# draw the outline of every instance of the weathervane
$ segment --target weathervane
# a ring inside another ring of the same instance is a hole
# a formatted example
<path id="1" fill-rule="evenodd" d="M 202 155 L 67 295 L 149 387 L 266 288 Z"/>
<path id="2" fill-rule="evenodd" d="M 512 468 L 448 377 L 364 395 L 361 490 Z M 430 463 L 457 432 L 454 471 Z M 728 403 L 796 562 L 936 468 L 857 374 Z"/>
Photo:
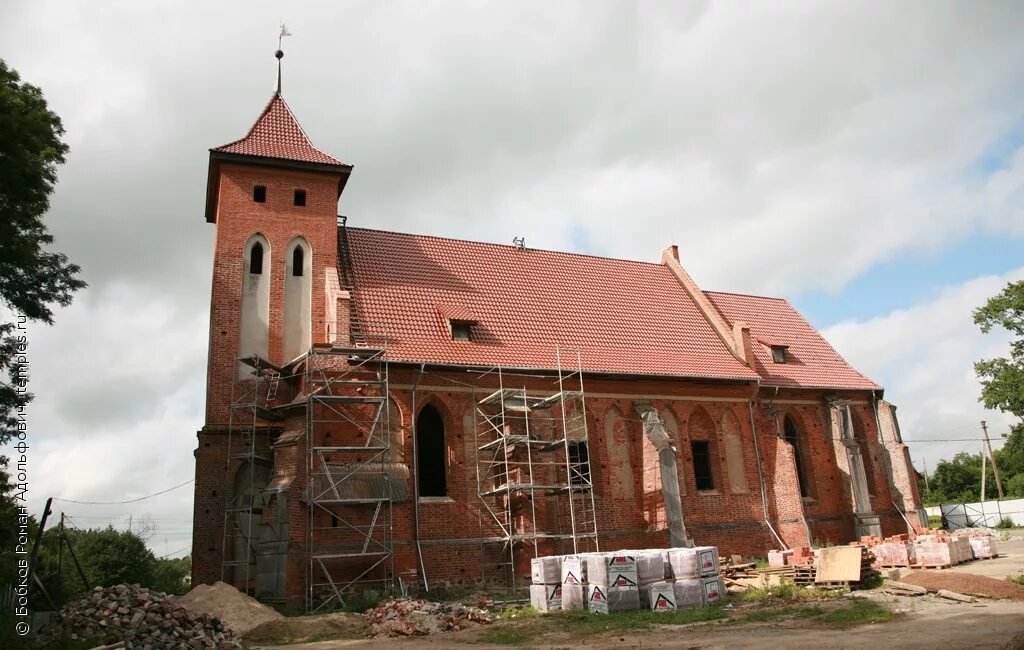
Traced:
<path id="1" fill-rule="evenodd" d="M 284 22 L 282 21 L 280 26 L 279 39 L 279 45 L 277 51 L 275 52 L 275 56 L 278 62 L 277 81 L 277 85 L 276 90 L 277 94 L 281 94 L 281 79 L 282 75 L 281 70 L 281 60 L 284 55 L 282 48 L 282 38 L 293 35 L 287 28 Z"/>

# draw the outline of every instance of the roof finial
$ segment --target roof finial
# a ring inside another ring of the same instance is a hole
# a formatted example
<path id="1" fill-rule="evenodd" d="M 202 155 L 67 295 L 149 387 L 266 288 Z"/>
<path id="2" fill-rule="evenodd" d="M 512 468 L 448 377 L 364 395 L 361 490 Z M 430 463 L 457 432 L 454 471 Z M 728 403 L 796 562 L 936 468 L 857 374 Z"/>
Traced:
<path id="1" fill-rule="evenodd" d="M 287 28 L 283 21 L 282 21 L 279 34 L 279 46 L 275 54 L 275 56 L 278 62 L 276 94 L 281 95 L 282 83 L 281 79 L 282 75 L 281 66 L 281 61 L 284 55 L 282 48 L 282 39 L 287 36 L 292 36 L 291 32 Z"/>

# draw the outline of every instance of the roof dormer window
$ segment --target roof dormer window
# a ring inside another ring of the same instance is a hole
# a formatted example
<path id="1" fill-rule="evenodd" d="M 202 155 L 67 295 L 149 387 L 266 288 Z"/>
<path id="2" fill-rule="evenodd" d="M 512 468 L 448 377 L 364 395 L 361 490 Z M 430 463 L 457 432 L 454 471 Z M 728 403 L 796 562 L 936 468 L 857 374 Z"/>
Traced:
<path id="1" fill-rule="evenodd" d="M 470 321 L 453 319 L 449 321 L 452 340 L 461 341 L 471 341 L 471 328 L 473 323 Z"/>
<path id="2" fill-rule="evenodd" d="M 787 354 L 788 346 L 782 345 L 771 345 L 770 347 L 772 358 L 774 363 L 787 363 Z"/>

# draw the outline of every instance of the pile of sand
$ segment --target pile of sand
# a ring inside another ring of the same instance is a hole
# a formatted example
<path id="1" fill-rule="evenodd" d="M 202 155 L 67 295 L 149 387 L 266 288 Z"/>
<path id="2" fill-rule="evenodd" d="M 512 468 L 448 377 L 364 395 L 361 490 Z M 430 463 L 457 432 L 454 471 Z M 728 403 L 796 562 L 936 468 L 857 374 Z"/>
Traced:
<path id="1" fill-rule="evenodd" d="M 266 623 L 283 619 L 283 615 L 272 608 L 244 594 L 231 585 L 219 581 L 212 585 L 200 585 L 178 599 L 180 606 L 191 612 L 216 617 L 238 636 L 244 635 L 254 628 Z"/>

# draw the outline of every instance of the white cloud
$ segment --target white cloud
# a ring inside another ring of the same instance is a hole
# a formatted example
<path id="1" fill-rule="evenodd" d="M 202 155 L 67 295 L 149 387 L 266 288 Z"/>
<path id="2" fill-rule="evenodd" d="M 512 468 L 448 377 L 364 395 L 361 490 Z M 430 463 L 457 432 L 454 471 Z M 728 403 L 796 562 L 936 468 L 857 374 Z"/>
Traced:
<path id="1" fill-rule="evenodd" d="M 846 321 L 827 328 L 823 333 L 851 364 L 886 387 L 886 399 L 896 404 L 903 437 L 909 441 L 937 441 L 909 443 L 912 457 L 920 470 L 922 459 L 933 469 L 940 458 L 948 458 L 958 451 L 981 452 L 981 443 L 976 440 L 964 442 L 938 442 L 981 437 L 980 420 L 987 421 L 995 449 L 1002 445 L 999 437 L 1016 419 L 1012 415 L 985 410 L 978 400 L 980 386 L 973 372 L 973 363 L 979 359 L 1008 355 L 1009 334 L 1001 329 L 984 336 L 972 320 L 972 311 L 998 292 L 1009 282 L 1024 279 L 1024 266 L 1002 275 L 980 277 L 961 284 L 945 287 L 931 300 L 864 321 Z"/>
<path id="2" fill-rule="evenodd" d="M 204 396 L 207 313 L 176 313 L 162 296 L 119 283 L 60 312 L 60 327 L 32 327 L 29 332 L 30 388 L 37 396 L 28 409 L 30 476 L 30 508 L 39 513 L 46 497 L 59 497 L 79 501 L 126 501 L 151 494 L 192 478 L 196 430 L 201 426 Z M 124 529 L 130 516 L 135 524 L 148 513 L 156 520 L 157 529 L 151 542 L 155 551 L 174 550 L 191 545 L 192 488 L 187 486 L 159 497 L 121 506 L 98 506 L 56 502 L 54 511 L 68 513 L 79 527 L 112 524 Z"/>

